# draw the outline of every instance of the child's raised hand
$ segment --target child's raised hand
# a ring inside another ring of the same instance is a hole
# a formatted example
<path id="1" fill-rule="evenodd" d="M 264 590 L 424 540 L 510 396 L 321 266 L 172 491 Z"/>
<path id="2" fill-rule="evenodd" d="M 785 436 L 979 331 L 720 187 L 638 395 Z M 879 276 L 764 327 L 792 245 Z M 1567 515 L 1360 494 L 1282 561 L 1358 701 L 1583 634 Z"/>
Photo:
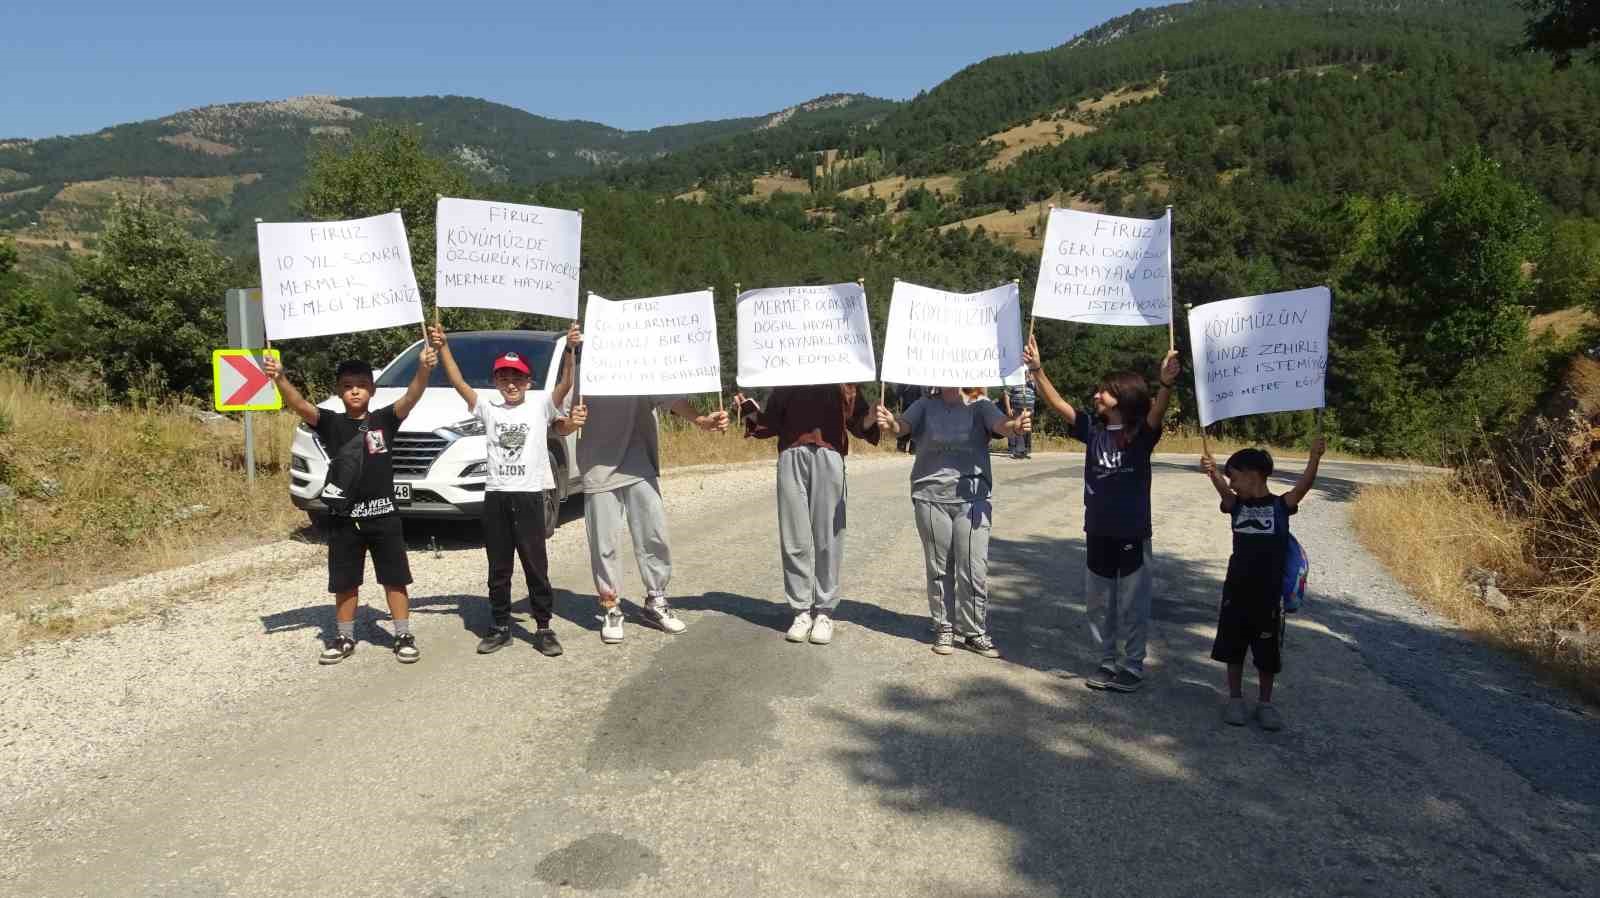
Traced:
<path id="1" fill-rule="evenodd" d="M 435 324 L 427 328 L 428 340 L 428 345 L 437 349 L 442 349 L 446 343 L 446 336 L 444 331 L 441 326 Z"/>
<path id="2" fill-rule="evenodd" d="M 729 417 L 726 411 L 719 410 L 696 418 L 694 422 L 697 427 L 708 432 L 712 431 L 723 432 L 727 430 Z"/>
<path id="3" fill-rule="evenodd" d="M 1023 357 L 1024 363 L 1027 368 L 1032 369 L 1040 367 L 1040 355 L 1036 339 L 1034 335 L 1030 334 L 1023 351 Z"/>
<path id="4" fill-rule="evenodd" d="M 437 364 L 438 358 L 437 350 L 430 345 L 422 351 L 419 361 L 423 370 L 431 370 Z"/>
<path id="5" fill-rule="evenodd" d="M 568 415 L 569 420 L 574 428 L 581 428 L 586 423 L 587 415 L 587 409 L 586 404 L 581 403 L 572 407 Z"/>
<path id="6" fill-rule="evenodd" d="M 895 425 L 893 415 L 884 404 L 880 401 L 875 408 L 878 425 L 882 428 L 889 429 L 894 429 Z"/>
<path id="7" fill-rule="evenodd" d="M 1017 428 L 1019 433 L 1024 434 L 1030 434 L 1032 429 L 1031 420 L 1031 412 L 1027 410 L 1023 410 L 1017 418 Z"/>
<path id="8" fill-rule="evenodd" d="M 1179 358 L 1179 353 L 1175 350 L 1171 350 L 1165 357 L 1160 370 L 1159 378 L 1162 385 L 1169 388 L 1173 387 L 1181 373 L 1181 364 Z"/>
<path id="9" fill-rule="evenodd" d="M 1217 469 L 1214 458 L 1208 453 L 1202 456 L 1200 463 L 1200 468 L 1207 476 L 1215 478 Z"/>
<path id="10" fill-rule="evenodd" d="M 271 380 L 276 381 L 283 373 L 281 363 L 276 356 L 269 354 L 264 356 L 262 364 L 262 372 Z"/>
<path id="11" fill-rule="evenodd" d="M 582 344 L 583 339 L 580 325 L 577 321 L 573 321 L 569 326 L 567 334 L 567 347 L 574 348 Z"/>
<path id="12" fill-rule="evenodd" d="M 1326 439 L 1320 436 L 1312 442 L 1310 453 L 1312 460 L 1319 460 L 1324 454 L 1326 450 Z"/>

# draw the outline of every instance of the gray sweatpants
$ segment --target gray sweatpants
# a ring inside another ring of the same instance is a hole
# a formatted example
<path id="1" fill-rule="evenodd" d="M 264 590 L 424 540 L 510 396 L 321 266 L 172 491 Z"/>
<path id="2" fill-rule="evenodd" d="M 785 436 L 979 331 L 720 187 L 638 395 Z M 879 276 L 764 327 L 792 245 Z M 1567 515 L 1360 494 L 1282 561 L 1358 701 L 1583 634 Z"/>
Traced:
<path id="1" fill-rule="evenodd" d="M 631 535 L 634 551 L 647 598 L 664 597 L 671 575 L 671 561 L 662 502 L 657 479 L 649 478 L 608 491 L 588 493 L 585 497 L 585 519 L 594 583 L 603 606 L 614 605 L 621 590 L 621 577 L 619 569 L 620 531 L 625 525 Z"/>
<path id="2" fill-rule="evenodd" d="M 955 631 L 964 636 L 977 636 L 986 633 L 987 593 L 987 556 L 992 523 L 992 506 L 988 501 L 953 503 L 939 503 L 913 499 L 914 514 L 925 557 L 930 613 L 935 631 L 950 627 L 953 614 Z"/>
<path id="3" fill-rule="evenodd" d="M 795 445 L 779 454 L 777 469 L 777 498 L 779 533 L 786 597 L 795 612 L 817 611 L 831 614 L 839 600 L 839 579 L 846 525 L 846 471 L 843 457 L 833 449 L 809 445 Z"/>
<path id="4" fill-rule="evenodd" d="M 1143 541 L 1143 561 L 1138 570 L 1127 576 L 1105 578 L 1085 568 L 1086 615 L 1088 619 L 1092 644 L 1100 654 L 1100 666 L 1125 670 L 1137 676 L 1143 677 L 1151 605 L 1153 578 L 1153 554 L 1151 540 Z M 1122 662 L 1118 664 L 1118 637 L 1122 642 Z"/>

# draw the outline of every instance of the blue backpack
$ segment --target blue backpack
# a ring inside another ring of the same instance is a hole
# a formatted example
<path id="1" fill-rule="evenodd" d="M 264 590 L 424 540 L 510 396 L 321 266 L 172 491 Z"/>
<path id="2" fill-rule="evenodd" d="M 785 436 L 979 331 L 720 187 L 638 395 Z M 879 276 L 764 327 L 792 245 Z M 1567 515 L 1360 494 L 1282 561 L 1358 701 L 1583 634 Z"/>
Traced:
<path id="1" fill-rule="evenodd" d="M 1302 546 L 1293 536 L 1288 535 L 1282 590 L 1282 605 L 1285 612 L 1291 613 L 1299 611 L 1304 601 L 1309 569 L 1309 559 Z"/>

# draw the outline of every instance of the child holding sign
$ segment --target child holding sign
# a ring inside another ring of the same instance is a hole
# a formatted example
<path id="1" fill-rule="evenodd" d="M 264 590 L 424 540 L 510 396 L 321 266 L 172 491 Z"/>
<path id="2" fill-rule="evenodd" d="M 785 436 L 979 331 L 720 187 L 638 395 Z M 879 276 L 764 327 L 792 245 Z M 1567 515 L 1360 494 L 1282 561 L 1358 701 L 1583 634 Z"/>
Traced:
<path id="1" fill-rule="evenodd" d="M 329 591 L 334 594 L 336 631 L 318 658 L 322 665 L 336 664 L 353 654 L 355 616 L 366 556 L 370 552 L 378 581 L 383 587 L 394 625 L 394 654 L 400 663 L 415 663 L 421 656 L 410 628 L 407 588 L 412 581 L 402 527 L 393 501 L 393 470 L 389 448 L 404 419 L 421 398 L 437 358 L 434 349 L 424 347 L 418 359 L 417 370 L 403 395 L 391 405 L 373 411 L 367 408 L 375 390 L 373 368 L 363 361 L 343 361 L 336 367 L 336 391 L 345 409 L 341 414 L 323 410 L 307 401 L 286 377 L 278 358 L 267 356 L 262 371 L 277 384 L 285 405 L 294 411 L 317 436 L 331 461 L 321 498 L 331 511 L 327 523 Z"/>
<path id="2" fill-rule="evenodd" d="M 846 521 L 846 459 L 850 434 L 877 445 L 880 430 L 876 413 L 867 404 L 857 384 L 774 387 L 765 409 L 739 392 L 732 403 L 745 424 L 747 437 L 779 439 L 777 498 L 780 542 L 786 595 L 795 617 L 785 636 L 789 642 L 831 643 L 833 625 L 831 618 L 839 600 L 838 590 Z"/>
<path id="3" fill-rule="evenodd" d="M 545 437 L 552 425 L 563 436 L 582 426 L 587 412 L 580 403 L 564 418 L 547 391 L 529 394 L 533 381 L 528 363 L 515 352 L 503 353 L 492 362 L 491 377 L 500 398 L 485 400 L 462 378 L 441 325 L 429 329 L 430 342 L 437 348 L 450 383 L 466 403 L 468 411 L 482 422 L 487 449 L 487 479 L 482 510 L 483 534 L 488 563 L 488 587 L 492 624 L 477 646 L 478 654 L 493 653 L 511 642 L 510 584 L 514 553 L 521 561 L 536 629 L 532 645 L 542 654 L 553 658 L 564 651 L 551 626 L 554 604 L 545 544 L 544 490 L 554 489 Z M 562 381 L 571 377 L 571 363 L 563 366 Z"/>
<path id="4" fill-rule="evenodd" d="M 1229 699 L 1224 712 L 1224 723 L 1243 727 L 1248 717 L 1242 690 L 1243 664 L 1247 648 L 1258 671 L 1259 699 L 1254 715 L 1264 730 L 1280 731 L 1283 720 L 1271 702 L 1275 677 L 1282 669 L 1281 644 L 1284 631 L 1283 598 L 1285 564 L 1290 545 L 1289 522 L 1314 483 L 1326 442 L 1320 436 L 1312 444 L 1309 461 L 1293 488 L 1282 496 L 1273 496 L 1266 486 L 1273 469 L 1272 455 L 1261 449 L 1243 449 L 1231 456 L 1220 473 L 1209 453 L 1202 458 L 1201 469 L 1207 474 L 1221 498 L 1221 512 L 1230 515 L 1234 546 L 1228 565 L 1212 658 L 1226 664 Z"/>
<path id="5" fill-rule="evenodd" d="M 911 492 L 915 521 L 923 544 L 935 654 L 952 654 L 957 628 L 964 647 L 986 658 L 999 658 L 999 652 L 986 630 L 988 546 L 992 522 L 991 495 L 993 480 L 988 448 L 992 437 L 1011 437 L 1031 432 L 1031 415 L 1027 410 L 1010 420 L 979 390 L 942 387 L 936 397 L 917 400 L 898 417 L 880 402 L 876 410 L 879 427 L 898 435 L 911 435 L 917 448 L 911 475 Z"/>
<path id="6" fill-rule="evenodd" d="M 1151 455 L 1161 436 L 1161 424 L 1180 368 L 1176 351 L 1168 352 L 1160 368 L 1160 388 L 1153 403 L 1144 377 L 1128 370 L 1105 375 L 1093 397 L 1095 414 L 1082 414 L 1061 397 L 1042 368 L 1036 340 L 1030 334 L 1023 358 L 1043 400 L 1065 419 L 1072 436 L 1085 444 L 1084 489 L 1087 569 L 1085 599 L 1091 639 L 1102 660 L 1086 681 L 1089 688 L 1131 692 L 1142 687 L 1152 587 Z"/>

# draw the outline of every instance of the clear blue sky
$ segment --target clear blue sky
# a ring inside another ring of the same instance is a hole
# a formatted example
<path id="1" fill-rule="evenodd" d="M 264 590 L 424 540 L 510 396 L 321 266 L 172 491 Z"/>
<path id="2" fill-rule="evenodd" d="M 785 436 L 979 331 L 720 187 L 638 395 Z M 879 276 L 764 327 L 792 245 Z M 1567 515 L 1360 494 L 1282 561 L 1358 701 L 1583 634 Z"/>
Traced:
<path id="1" fill-rule="evenodd" d="M 203 105 L 319 93 L 352 96 L 455 94 L 483 97 L 556 118 L 583 118 L 629 129 L 770 112 L 823 93 L 858 92 L 905 99 L 989 55 L 1054 47 L 1091 26 L 1140 5 L 1126 0 L 1008 4 L 914 0 L 771 2 L 604 0 L 478 3 L 400 1 L 385 3 L 211 0 L 205 3 L 164 0 L 8 0 L 0 22 L 0 138 L 81 133 Z"/>

